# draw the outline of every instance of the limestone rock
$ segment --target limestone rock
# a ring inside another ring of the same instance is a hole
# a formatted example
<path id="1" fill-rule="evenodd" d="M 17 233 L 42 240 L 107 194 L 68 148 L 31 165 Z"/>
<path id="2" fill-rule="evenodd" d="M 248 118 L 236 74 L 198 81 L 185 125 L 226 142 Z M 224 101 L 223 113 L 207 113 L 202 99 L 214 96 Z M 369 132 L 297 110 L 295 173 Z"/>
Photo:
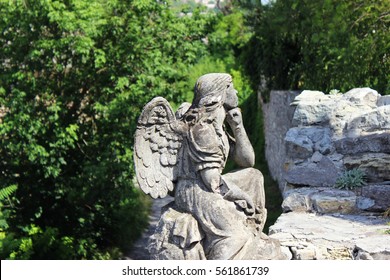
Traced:
<path id="1" fill-rule="evenodd" d="M 305 212 L 309 210 L 310 208 L 308 198 L 307 196 L 296 192 L 293 192 L 284 199 L 281 207 L 282 207 L 283 212 L 288 212 L 292 211 L 299 212 Z"/>
<path id="2" fill-rule="evenodd" d="M 364 132 L 373 132 L 377 133 L 383 131 L 385 131 L 389 133 L 390 129 L 390 106 L 382 106 L 365 113 L 362 113 L 358 116 L 354 118 L 349 122 L 345 128 L 345 132 L 352 131 L 360 135 Z"/>
<path id="3" fill-rule="evenodd" d="M 346 168 L 349 169 L 358 168 L 365 172 L 366 175 L 369 182 L 379 182 L 390 181 L 390 153 L 366 153 L 364 154 L 352 155 L 348 155 L 344 157 L 343 161 Z M 370 147 L 379 147 L 374 144 Z M 386 147 L 382 147 L 383 149 L 387 149 Z"/>
<path id="4" fill-rule="evenodd" d="M 296 97 L 292 105 L 297 105 L 293 118 L 293 122 L 292 122 L 294 126 L 306 126 L 318 124 L 325 124 L 329 122 L 329 117 L 336 103 L 333 101 L 334 97 L 329 96 L 317 91 L 303 91 L 300 95 Z"/>
<path id="5" fill-rule="evenodd" d="M 290 129 L 287 133 L 285 138 L 286 148 L 287 155 L 291 158 L 299 158 L 304 159 L 310 157 L 314 151 L 319 151 L 320 153 L 325 155 L 328 154 L 334 150 L 331 139 L 330 132 L 330 128 L 312 127 L 295 127 Z"/>
<path id="6" fill-rule="evenodd" d="M 388 95 L 386 96 L 382 96 L 378 98 L 377 105 L 378 107 L 383 106 L 385 106 L 390 105 L 390 96 Z"/>
<path id="7" fill-rule="evenodd" d="M 354 251 L 355 259 L 372 260 L 390 260 L 390 244 L 387 239 L 383 236 L 373 236 L 369 239 L 367 238 L 365 239 L 357 240 Z"/>
<path id="8" fill-rule="evenodd" d="M 334 104 L 333 109 L 329 117 L 329 126 L 332 130 L 333 134 L 333 138 L 345 137 L 346 130 L 352 138 L 352 131 L 346 129 L 349 122 L 354 119 L 358 117 L 362 114 L 366 112 L 372 111 L 372 108 L 368 106 L 364 107 L 361 106 L 359 107 L 347 100 L 340 99 Z"/>
<path id="9" fill-rule="evenodd" d="M 316 163 L 312 163 L 308 165 L 298 166 L 294 166 L 286 172 L 285 176 L 285 180 L 289 183 L 296 185 L 303 185 L 317 187 L 321 187 L 326 186 L 330 187 L 334 185 L 338 176 L 338 171 L 333 162 L 327 157 L 323 157 L 320 162 Z"/>
<path id="10" fill-rule="evenodd" d="M 356 196 L 353 192 L 349 191 L 338 190 L 332 189 L 334 190 L 329 190 L 319 193 L 317 193 L 311 196 L 312 205 L 314 210 L 319 213 L 327 214 L 332 213 L 340 213 L 344 214 L 353 213 L 355 210 Z"/>
<path id="11" fill-rule="evenodd" d="M 377 134 L 366 135 L 368 136 L 352 137 L 343 138 L 335 142 L 336 151 L 341 154 L 348 155 L 352 155 L 366 153 L 390 153 L 390 133 L 375 133 Z"/>
<path id="12" fill-rule="evenodd" d="M 330 96 L 326 95 L 322 92 L 320 91 L 304 90 L 297 96 L 296 96 L 294 100 L 290 105 L 293 106 L 299 105 L 301 103 L 320 102 L 323 101 L 328 101 L 330 98 Z"/>
<path id="13" fill-rule="evenodd" d="M 276 239 L 270 238 L 264 234 L 259 234 L 261 235 L 256 236 L 252 246 L 248 247 L 246 255 L 242 258 L 245 260 L 284 260 L 289 259 L 289 255 L 287 255 L 280 249 L 282 248 L 279 241 Z"/>
<path id="14" fill-rule="evenodd" d="M 370 207 L 368 207 L 364 210 L 377 211 L 384 211 L 390 208 L 390 185 L 370 185 L 366 186 L 362 186 L 362 197 L 366 199 L 370 199 L 373 203 L 374 204 L 371 203 Z"/>
<path id="15" fill-rule="evenodd" d="M 390 240 L 390 235 L 384 232 L 390 229 L 386 219 L 378 217 L 351 215 L 318 215 L 307 213 L 303 213 L 290 212 L 281 215 L 273 226 L 270 227 L 269 236 L 279 240 L 282 246 L 291 251 L 294 259 L 356 259 L 365 257 L 368 259 L 385 259 L 390 260 L 389 248 Z"/>
<path id="16" fill-rule="evenodd" d="M 356 88 L 347 92 L 342 95 L 342 99 L 347 100 L 357 105 L 364 105 L 369 106 L 373 108 L 377 106 L 377 101 L 380 96 L 377 91 L 370 88 Z"/>
<path id="17" fill-rule="evenodd" d="M 286 147 L 286 152 L 289 157 L 293 158 L 297 158 L 304 159 L 310 157 L 313 153 L 313 149 L 314 145 L 310 138 L 306 135 L 302 134 L 299 134 L 299 129 L 293 128 L 287 132 L 285 139 Z"/>
<path id="18" fill-rule="evenodd" d="M 288 212 L 292 211 L 297 212 L 314 212 L 324 214 L 335 213 L 348 214 L 356 211 L 356 205 L 357 197 L 353 192 L 349 191 L 331 188 L 321 188 L 307 187 L 305 188 L 299 188 L 288 191 L 282 204 L 282 208 L 284 212 Z"/>
<path id="19" fill-rule="evenodd" d="M 374 206 L 375 204 L 375 200 L 365 197 L 359 197 L 361 196 L 357 197 L 356 205 L 358 209 L 363 210 L 368 210 Z"/>

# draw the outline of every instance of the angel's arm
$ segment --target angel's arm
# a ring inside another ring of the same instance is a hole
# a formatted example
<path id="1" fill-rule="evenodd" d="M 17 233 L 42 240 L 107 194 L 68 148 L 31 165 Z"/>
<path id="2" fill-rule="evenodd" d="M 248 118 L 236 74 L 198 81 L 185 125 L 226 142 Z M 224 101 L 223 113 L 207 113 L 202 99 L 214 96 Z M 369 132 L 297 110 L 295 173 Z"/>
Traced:
<path id="1" fill-rule="evenodd" d="M 234 135 L 235 141 L 232 152 L 233 160 L 241 167 L 252 167 L 255 162 L 255 156 L 253 148 L 250 142 L 242 122 L 242 116 L 238 107 L 227 112 L 227 117 L 226 119 L 232 129 Z"/>

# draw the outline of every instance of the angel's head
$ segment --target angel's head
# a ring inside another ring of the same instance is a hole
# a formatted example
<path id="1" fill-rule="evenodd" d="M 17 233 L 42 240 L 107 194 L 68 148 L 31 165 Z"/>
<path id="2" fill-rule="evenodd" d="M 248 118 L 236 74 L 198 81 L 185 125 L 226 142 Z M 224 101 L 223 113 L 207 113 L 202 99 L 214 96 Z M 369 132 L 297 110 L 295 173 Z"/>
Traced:
<path id="1" fill-rule="evenodd" d="M 238 99 L 236 93 L 238 92 L 233 88 L 232 78 L 229 74 L 223 73 L 211 73 L 202 76 L 198 79 L 195 85 L 194 92 L 195 95 L 192 103 L 192 107 L 200 108 L 204 108 L 208 111 L 212 111 L 223 106 L 225 106 L 228 110 L 238 106 Z"/>

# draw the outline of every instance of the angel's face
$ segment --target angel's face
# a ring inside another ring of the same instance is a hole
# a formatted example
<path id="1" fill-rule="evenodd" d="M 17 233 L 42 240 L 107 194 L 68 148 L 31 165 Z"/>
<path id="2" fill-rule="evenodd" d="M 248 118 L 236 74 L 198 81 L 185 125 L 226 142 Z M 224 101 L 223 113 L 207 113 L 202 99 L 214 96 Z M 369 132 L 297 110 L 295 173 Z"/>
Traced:
<path id="1" fill-rule="evenodd" d="M 230 110 L 237 107 L 238 105 L 238 103 L 237 90 L 234 88 L 233 83 L 229 83 L 228 87 L 227 85 L 226 95 L 226 99 L 224 105 L 224 107 L 228 110 Z"/>

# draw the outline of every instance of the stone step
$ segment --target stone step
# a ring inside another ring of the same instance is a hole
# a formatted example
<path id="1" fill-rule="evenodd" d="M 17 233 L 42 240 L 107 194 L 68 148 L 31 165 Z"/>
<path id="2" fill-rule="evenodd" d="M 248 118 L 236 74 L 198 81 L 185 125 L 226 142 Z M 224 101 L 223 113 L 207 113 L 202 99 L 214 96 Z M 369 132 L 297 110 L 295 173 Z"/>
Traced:
<path id="1" fill-rule="evenodd" d="M 280 241 L 284 252 L 290 259 L 301 260 L 362 259 L 390 260 L 390 219 L 378 216 L 348 215 L 339 214 L 327 215 L 322 215 L 311 213 L 288 212 L 281 215 L 273 226 L 270 227 L 269 236 Z"/>

